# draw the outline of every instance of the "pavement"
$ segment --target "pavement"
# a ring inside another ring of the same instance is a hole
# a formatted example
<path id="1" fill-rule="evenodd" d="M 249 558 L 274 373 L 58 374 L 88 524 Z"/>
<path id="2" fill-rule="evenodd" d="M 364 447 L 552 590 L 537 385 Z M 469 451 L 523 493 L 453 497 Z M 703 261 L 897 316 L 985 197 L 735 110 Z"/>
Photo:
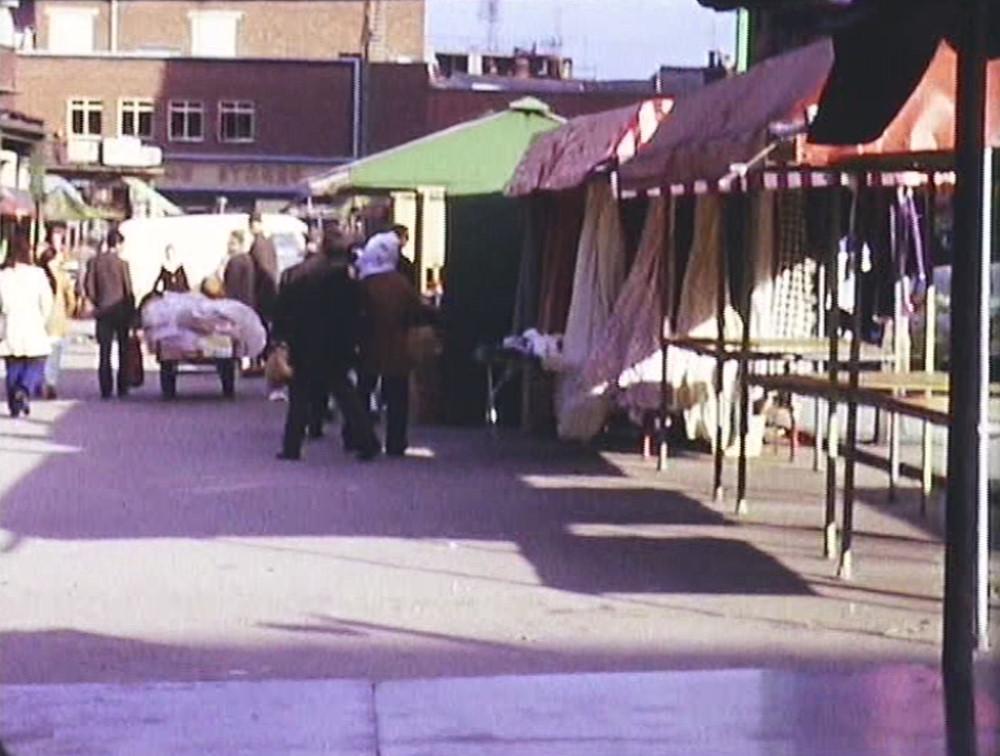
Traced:
<path id="1" fill-rule="evenodd" d="M 285 405 L 266 401 L 261 381 L 242 381 L 236 401 L 223 401 L 214 375 L 182 375 L 177 403 L 159 400 L 154 372 L 126 402 L 98 400 L 91 344 L 74 346 L 59 401 L 35 404 L 30 418 L 0 420 L 0 739 L 11 753 L 260 753 L 503 754 L 610 753 L 941 753 L 940 656 L 942 571 L 939 517 L 921 518 L 914 489 L 888 502 L 883 474 L 861 468 L 854 581 L 842 582 L 821 552 L 822 476 L 769 452 L 751 464 L 751 512 L 739 518 L 709 497 L 711 465 L 704 454 L 680 454 L 663 475 L 629 450 L 605 450 L 476 429 L 414 428 L 410 457 L 361 464 L 338 449 L 336 432 L 308 446 L 301 464 L 274 460 Z M 982 741 L 993 748 L 997 726 L 996 660 L 986 654 L 979 669 Z"/>

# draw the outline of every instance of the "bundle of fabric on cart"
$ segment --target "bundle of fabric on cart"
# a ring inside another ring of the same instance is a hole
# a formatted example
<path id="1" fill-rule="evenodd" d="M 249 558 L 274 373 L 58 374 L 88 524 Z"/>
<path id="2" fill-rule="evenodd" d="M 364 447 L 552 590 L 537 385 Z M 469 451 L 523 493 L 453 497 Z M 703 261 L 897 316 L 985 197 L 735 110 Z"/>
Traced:
<path id="1" fill-rule="evenodd" d="M 168 293 L 145 302 L 142 308 L 142 324 L 148 348 L 154 352 L 168 351 L 174 353 L 224 357 L 256 357 L 262 353 L 266 344 L 266 332 L 257 314 L 249 307 L 238 301 L 229 299 L 212 299 L 196 293 Z"/>

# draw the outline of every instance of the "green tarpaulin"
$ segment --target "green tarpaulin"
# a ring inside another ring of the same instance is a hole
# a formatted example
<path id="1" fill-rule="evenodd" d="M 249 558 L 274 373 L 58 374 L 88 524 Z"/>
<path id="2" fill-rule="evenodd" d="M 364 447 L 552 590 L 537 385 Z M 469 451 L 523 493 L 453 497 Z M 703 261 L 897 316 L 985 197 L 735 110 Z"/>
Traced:
<path id="1" fill-rule="evenodd" d="M 339 192 L 383 190 L 412 190 L 424 186 L 443 187 L 449 197 L 492 194 L 502 192 L 524 152 L 536 135 L 552 130 L 564 122 L 543 102 L 529 97 L 512 102 L 507 110 L 464 123 L 359 160 L 310 179 L 309 190 L 313 196 L 333 195 Z"/>

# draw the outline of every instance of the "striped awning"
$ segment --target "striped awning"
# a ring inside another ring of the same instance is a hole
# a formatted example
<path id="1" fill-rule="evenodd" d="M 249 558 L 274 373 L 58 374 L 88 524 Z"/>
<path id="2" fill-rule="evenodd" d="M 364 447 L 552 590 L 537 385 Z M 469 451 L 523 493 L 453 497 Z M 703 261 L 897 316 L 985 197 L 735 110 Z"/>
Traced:
<path id="1" fill-rule="evenodd" d="M 624 189 L 618 194 L 622 198 L 718 194 L 758 191 L 774 191 L 820 189 L 839 186 L 848 187 L 858 183 L 870 187 L 914 187 L 926 185 L 932 176 L 936 186 L 955 184 L 955 173 L 948 171 L 929 173 L 910 171 L 845 172 L 807 168 L 758 171 L 744 176 L 728 176 L 714 182 L 703 180 L 644 189 Z"/>
<path id="2" fill-rule="evenodd" d="M 35 205 L 30 193 L 24 190 L 7 187 L 0 187 L 0 216 L 19 218 L 33 216 L 35 212 Z"/>

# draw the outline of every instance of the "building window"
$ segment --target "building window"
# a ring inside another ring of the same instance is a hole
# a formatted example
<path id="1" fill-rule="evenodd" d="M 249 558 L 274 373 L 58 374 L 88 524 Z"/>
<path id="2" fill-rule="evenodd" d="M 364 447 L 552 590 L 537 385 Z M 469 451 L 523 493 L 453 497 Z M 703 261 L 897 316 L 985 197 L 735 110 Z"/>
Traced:
<path id="1" fill-rule="evenodd" d="M 153 118 L 154 108 L 153 101 L 149 99 L 122 99 L 119 103 L 119 135 L 124 136 L 131 136 L 146 139 L 153 139 Z"/>
<path id="2" fill-rule="evenodd" d="M 95 52 L 95 19 L 99 12 L 97 8 L 77 7 L 56 7 L 48 6 L 46 10 L 48 21 L 48 31 L 47 50 L 54 53 L 65 54 L 85 54 Z"/>
<path id="3" fill-rule="evenodd" d="M 237 11 L 213 10 L 192 11 L 188 14 L 191 31 L 191 55 L 197 57 L 235 57 L 237 53 L 237 26 L 243 14 Z"/>
<path id="4" fill-rule="evenodd" d="M 77 137 L 100 137 L 102 133 L 103 101 L 96 99 L 77 98 L 69 100 L 69 135 Z"/>
<path id="5" fill-rule="evenodd" d="M 219 107 L 219 139 L 223 142 L 253 142 L 255 137 L 255 104 L 247 101 L 221 101 Z"/>
<path id="6" fill-rule="evenodd" d="M 202 141 L 204 137 L 204 108 L 201 102 L 185 100 L 170 101 L 169 108 L 169 140 L 174 141 L 186 141 L 193 142 Z"/>

